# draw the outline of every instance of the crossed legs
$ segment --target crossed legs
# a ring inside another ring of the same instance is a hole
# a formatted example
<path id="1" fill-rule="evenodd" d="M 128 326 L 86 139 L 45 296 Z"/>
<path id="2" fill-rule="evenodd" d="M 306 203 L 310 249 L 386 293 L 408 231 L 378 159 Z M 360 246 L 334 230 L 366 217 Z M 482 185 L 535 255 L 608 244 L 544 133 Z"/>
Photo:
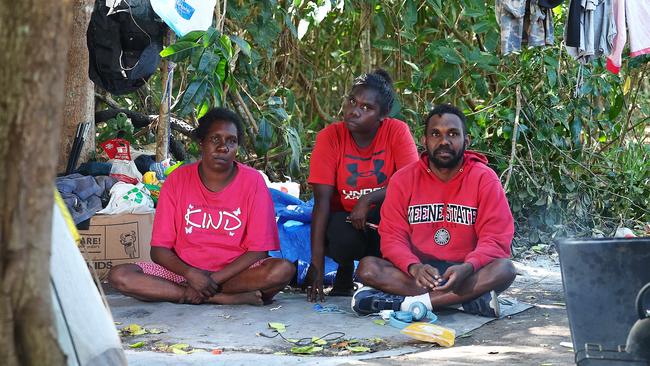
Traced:
<path id="1" fill-rule="evenodd" d="M 223 304 L 246 304 L 261 305 L 266 302 L 270 302 L 273 297 L 289 283 L 295 272 L 295 267 L 290 262 L 283 259 L 269 258 L 257 266 L 248 268 L 221 284 L 221 292 L 205 300 L 206 303 Z M 114 267 L 109 273 L 108 282 L 120 292 L 143 301 L 158 301 L 181 302 L 186 290 L 186 284 L 179 284 L 157 276 L 145 274 L 140 266 L 133 264 L 125 264 Z"/>
<path id="2" fill-rule="evenodd" d="M 516 274 L 514 266 L 509 259 L 497 259 L 472 274 L 453 292 L 430 291 L 417 285 L 414 279 L 397 268 L 390 262 L 384 259 L 373 257 L 366 257 L 361 260 L 356 274 L 363 284 L 373 287 L 387 293 L 405 296 L 414 296 L 423 294 L 428 292 L 433 309 L 464 303 L 480 296 L 489 291 L 501 292 L 508 288 L 515 278 Z"/>

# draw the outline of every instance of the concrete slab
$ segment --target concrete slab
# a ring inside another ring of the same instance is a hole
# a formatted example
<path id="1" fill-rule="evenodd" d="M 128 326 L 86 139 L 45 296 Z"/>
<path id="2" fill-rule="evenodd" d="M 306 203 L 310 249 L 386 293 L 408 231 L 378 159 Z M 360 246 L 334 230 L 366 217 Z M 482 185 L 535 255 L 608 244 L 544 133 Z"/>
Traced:
<path id="1" fill-rule="evenodd" d="M 272 305 L 262 307 L 248 306 L 183 305 L 167 303 L 146 303 L 115 293 L 107 296 L 115 321 L 121 323 L 118 328 L 135 323 L 148 329 L 155 328 L 167 331 L 160 334 L 148 334 L 122 338 L 126 346 L 141 341 L 146 343 L 142 350 L 127 350 L 127 356 L 131 365 L 159 364 L 182 365 L 202 364 L 209 360 L 214 361 L 217 356 L 207 353 L 184 355 L 146 351 L 156 342 L 163 342 L 167 344 L 184 343 L 196 348 L 224 350 L 217 360 L 235 364 L 251 364 L 259 361 L 266 365 L 294 364 L 315 365 L 333 365 L 368 358 L 386 357 L 413 352 L 431 345 L 416 341 L 402 334 L 394 327 L 378 325 L 371 321 L 379 317 L 359 317 L 349 309 L 350 297 L 331 297 L 322 305 L 336 306 L 345 313 L 320 313 L 314 310 L 314 305 L 307 302 L 302 294 L 280 293 Z M 268 326 L 268 322 L 278 322 L 287 325 L 283 337 L 296 339 L 326 336 L 328 340 L 338 336 L 342 339 L 360 339 L 365 345 L 373 338 L 382 338 L 382 343 L 371 347 L 375 352 L 336 358 L 336 353 L 330 353 L 330 357 L 301 357 L 290 355 L 291 344 L 279 338 L 268 338 L 258 335 L 262 333 L 270 335 L 275 334 Z M 458 337 L 494 320 L 453 311 L 438 313 L 439 319 L 437 324 L 454 329 Z M 505 317 L 530 308 L 528 304 L 515 301 L 502 307 Z M 279 351 L 289 355 L 276 355 Z M 342 332 L 338 334 L 326 335 L 334 332 Z"/>

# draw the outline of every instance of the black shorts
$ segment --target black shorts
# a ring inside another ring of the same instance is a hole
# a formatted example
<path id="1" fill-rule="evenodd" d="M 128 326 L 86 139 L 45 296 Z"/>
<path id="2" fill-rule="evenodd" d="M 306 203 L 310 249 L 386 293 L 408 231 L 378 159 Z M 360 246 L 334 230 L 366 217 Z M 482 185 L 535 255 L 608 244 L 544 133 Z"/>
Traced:
<path id="1" fill-rule="evenodd" d="M 430 260 L 424 260 L 423 262 L 424 264 L 428 264 L 436 268 L 440 274 L 441 275 L 450 267 L 454 265 L 463 264 L 459 262 L 438 261 L 440 260 L 428 259 Z"/>

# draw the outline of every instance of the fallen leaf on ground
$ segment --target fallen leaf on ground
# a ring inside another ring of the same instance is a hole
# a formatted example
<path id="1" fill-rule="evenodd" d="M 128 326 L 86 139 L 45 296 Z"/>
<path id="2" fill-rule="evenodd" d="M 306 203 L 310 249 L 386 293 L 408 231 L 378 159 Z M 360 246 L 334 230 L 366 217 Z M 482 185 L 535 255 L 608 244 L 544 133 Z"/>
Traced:
<path id="1" fill-rule="evenodd" d="M 224 352 L 220 349 L 213 349 L 211 352 L 212 354 L 217 355 L 221 354 Z"/>
<path id="2" fill-rule="evenodd" d="M 114 322 L 115 325 L 120 325 L 123 323 L 121 322 Z"/>
<path id="3" fill-rule="evenodd" d="M 286 331 L 286 325 L 282 323 L 274 322 L 269 322 L 268 324 L 269 328 L 271 328 L 275 330 L 279 333 L 282 333 Z"/>
<path id="4" fill-rule="evenodd" d="M 138 342 L 137 342 L 129 345 L 130 348 L 139 348 L 143 347 L 145 343 L 142 341 Z"/>
<path id="5" fill-rule="evenodd" d="M 145 334 L 147 333 L 146 329 L 141 326 L 137 324 L 131 324 L 121 329 L 124 335 L 140 335 Z"/>
<path id="6" fill-rule="evenodd" d="M 293 347 L 291 348 L 291 352 L 295 354 L 311 354 L 315 352 L 319 352 L 319 351 L 323 350 L 323 347 L 322 347 L 310 345 L 306 346 L 298 347 Z"/>
<path id="7" fill-rule="evenodd" d="M 463 334 L 459 336 L 456 337 L 458 338 L 468 338 L 472 336 L 472 334 L 470 333 L 466 333 L 464 334 Z"/>
<path id="8" fill-rule="evenodd" d="M 147 332 L 151 334 L 157 334 L 164 333 L 167 331 L 155 328 L 151 328 L 153 329 L 147 329 Z"/>
<path id="9" fill-rule="evenodd" d="M 343 342 L 340 342 L 332 344 L 331 348 L 344 348 L 348 346 L 349 342 L 345 341 L 341 341 Z"/>
<path id="10" fill-rule="evenodd" d="M 323 345 L 327 344 L 327 341 L 318 337 L 312 337 L 312 343 L 316 344 L 317 345 Z"/>
<path id="11" fill-rule="evenodd" d="M 169 346 L 170 349 L 184 349 L 189 347 L 189 344 L 186 344 L 181 343 L 177 344 L 174 344 Z"/>
<path id="12" fill-rule="evenodd" d="M 187 354 L 190 352 L 181 349 L 173 348 L 172 347 L 172 352 L 175 354 Z"/>
<path id="13" fill-rule="evenodd" d="M 368 352 L 372 350 L 368 347 L 360 346 L 347 346 L 346 349 L 355 353 L 364 352 Z"/>
<path id="14" fill-rule="evenodd" d="M 387 322 L 382 319 L 376 319 L 378 320 L 373 320 L 373 323 L 378 324 L 376 325 L 384 326 L 386 323 Z"/>
<path id="15" fill-rule="evenodd" d="M 372 342 L 376 344 L 386 342 L 381 338 L 370 338 L 372 339 L 368 339 Z"/>

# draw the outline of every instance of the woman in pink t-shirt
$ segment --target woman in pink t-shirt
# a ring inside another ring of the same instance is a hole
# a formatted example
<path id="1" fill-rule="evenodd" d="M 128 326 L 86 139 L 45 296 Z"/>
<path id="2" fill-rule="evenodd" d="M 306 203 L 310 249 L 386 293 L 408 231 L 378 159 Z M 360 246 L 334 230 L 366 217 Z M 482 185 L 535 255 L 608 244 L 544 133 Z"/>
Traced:
<path id="1" fill-rule="evenodd" d="M 315 205 L 312 214 L 311 239 L 311 262 L 306 280 L 309 301 L 323 300 L 324 255 L 333 258 L 339 265 L 333 289 L 328 295 L 351 296 L 353 291 L 353 261 L 368 256 L 380 256 L 379 239 L 376 229 L 379 222 L 379 207 L 383 201 L 386 187 L 392 175 L 399 169 L 418 160 L 416 146 L 407 124 L 402 121 L 388 117 L 395 97 L 390 76 L 382 69 L 372 73 L 364 74 L 355 79 L 352 88 L 343 105 L 343 121 L 331 124 L 318 133 L 310 162 L 310 174 L 308 180 L 313 189 Z"/>
<path id="2" fill-rule="evenodd" d="M 287 285 L 295 273 L 295 266 L 283 259 L 269 258 L 267 252 L 280 248 L 272 199 L 262 177 L 256 170 L 235 161 L 236 152 L 242 137 L 242 125 L 237 115 L 226 109 L 218 108 L 210 111 L 200 119 L 194 134 L 200 146 L 202 158 L 199 162 L 183 166 L 175 170 L 164 183 L 158 200 L 151 243 L 151 261 L 116 266 L 109 273 L 109 283 L 123 293 L 145 301 L 168 301 L 181 303 L 250 304 L 259 305 L 270 302 L 273 296 Z"/>

